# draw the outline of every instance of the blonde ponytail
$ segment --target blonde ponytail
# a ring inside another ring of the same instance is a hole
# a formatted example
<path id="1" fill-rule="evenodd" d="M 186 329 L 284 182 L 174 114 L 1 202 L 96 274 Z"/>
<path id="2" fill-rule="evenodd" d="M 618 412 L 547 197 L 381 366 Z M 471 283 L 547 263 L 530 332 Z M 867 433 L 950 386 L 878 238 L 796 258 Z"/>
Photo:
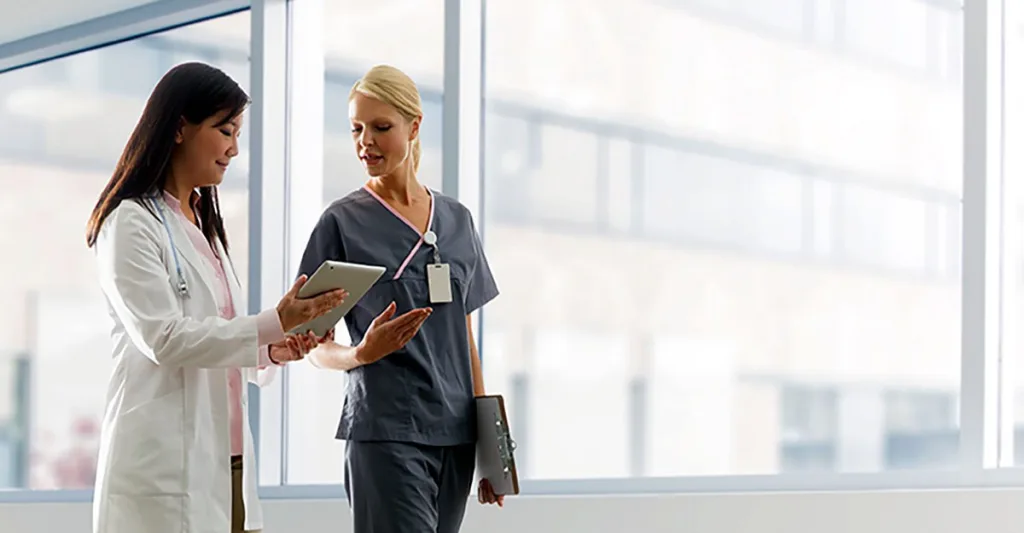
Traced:
<path id="1" fill-rule="evenodd" d="M 421 143 L 418 135 L 412 142 L 412 153 L 413 171 L 418 172 L 420 162 L 421 154 Z"/>

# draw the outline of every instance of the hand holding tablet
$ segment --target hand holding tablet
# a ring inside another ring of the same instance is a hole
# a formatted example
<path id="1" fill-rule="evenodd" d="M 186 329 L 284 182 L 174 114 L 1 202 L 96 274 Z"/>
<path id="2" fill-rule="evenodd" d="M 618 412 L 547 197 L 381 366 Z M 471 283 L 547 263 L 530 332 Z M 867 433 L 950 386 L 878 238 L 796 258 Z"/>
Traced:
<path id="1" fill-rule="evenodd" d="M 343 301 L 324 314 L 285 330 L 293 335 L 312 331 L 317 337 L 324 337 L 355 305 L 369 290 L 383 274 L 387 270 L 383 267 L 335 261 L 324 261 L 320 266 L 298 290 L 297 295 L 299 299 L 311 299 L 338 289 L 343 289 L 348 292 Z"/>
<path id="2" fill-rule="evenodd" d="M 343 304 L 348 295 L 347 291 L 340 289 L 325 291 L 312 298 L 299 298 L 298 293 L 306 281 L 306 276 L 300 276 L 289 290 L 281 299 L 276 307 L 278 318 L 284 331 L 288 331 L 300 325 L 320 317 L 338 306 Z"/>

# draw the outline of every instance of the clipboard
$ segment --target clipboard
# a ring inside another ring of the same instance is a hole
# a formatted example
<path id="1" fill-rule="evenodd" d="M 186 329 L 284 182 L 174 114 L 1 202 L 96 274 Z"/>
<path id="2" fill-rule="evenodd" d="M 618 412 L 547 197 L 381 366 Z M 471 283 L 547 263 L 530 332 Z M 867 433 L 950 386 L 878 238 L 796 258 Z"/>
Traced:
<path id="1" fill-rule="evenodd" d="M 516 445 L 510 434 L 503 396 L 498 395 L 476 397 L 477 425 L 478 438 L 477 443 L 477 466 L 481 479 L 487 479 L 496 495 L 519 495 L 520 489 L 514 454 Z"/>

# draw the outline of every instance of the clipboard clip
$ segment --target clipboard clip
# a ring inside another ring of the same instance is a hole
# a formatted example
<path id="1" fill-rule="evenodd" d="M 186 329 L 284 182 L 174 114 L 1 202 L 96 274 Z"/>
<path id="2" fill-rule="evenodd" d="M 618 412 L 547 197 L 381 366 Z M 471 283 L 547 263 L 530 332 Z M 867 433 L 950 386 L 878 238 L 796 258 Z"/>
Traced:
<path id="1" fill-rule="evenodd" d="M 509 430 L 502 422 L 501 417 L 496 414 L 495 419 L 495 429 L 497 436 L 497 442 L 499 454 L 503 465 L 503 472 L 506 477 L 510 474 L 514 466 L 514 459 L 513 454 L 517 447 L 516 443 L 512 438 Z"/>

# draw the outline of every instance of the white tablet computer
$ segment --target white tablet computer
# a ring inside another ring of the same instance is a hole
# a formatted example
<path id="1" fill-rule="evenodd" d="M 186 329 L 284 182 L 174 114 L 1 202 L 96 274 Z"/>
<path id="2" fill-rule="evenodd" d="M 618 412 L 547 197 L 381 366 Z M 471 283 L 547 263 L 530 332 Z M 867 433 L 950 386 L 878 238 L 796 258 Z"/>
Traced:
<path id="1" fill-rule="evenodd" d="M 287 333 L 302 334 L 312 330 L 317 336 L 323 336 L 345 316 L 385 272 L 385 267 L 334 261 L 325 261 L 307 280 L 298 293 L 298 298 L 309 298 L 338 288 L 348 290 L 348 295 L 343 303 L 322 316 L 294 328 Z"/>

